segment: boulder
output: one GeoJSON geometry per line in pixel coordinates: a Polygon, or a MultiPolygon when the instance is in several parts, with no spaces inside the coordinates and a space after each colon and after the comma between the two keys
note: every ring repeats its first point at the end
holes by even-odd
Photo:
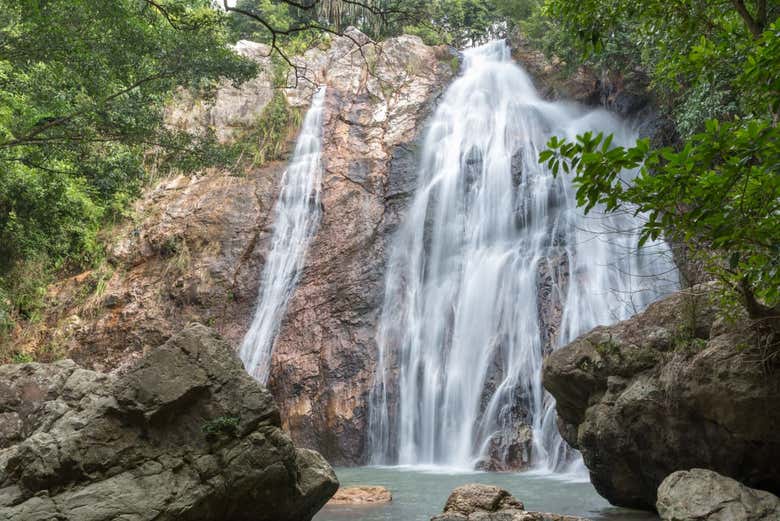
{"type": "Polygon", "coordinates": [[[543,385],[556,398],[560,432],[569,444],[580,450],[597,492],[616,505],[655,510],[657,488],[671,472],[698,467],[708,468],[773,493],[780,493],[780,407],[780,358],[767,356],[766,347],[772,344],[772,332],[739,317],[723,320],[711,286],[702,286],[672,295],[649,306],[645,311],[628,320],[609,327],[597,327],[549,356],[543,364],[543,385]]]}
{"type": "Polygon", "coordinates": [[[517,425],[513,430],[501,431],[497,433],[490,439],[486,456],[476,463],[476,469],[481,470],[495,472],[520,470],[529,467],[533,441],[533,433],[531,427],[524,425],[517,425]]]}
{"type": "Polygon", "coordinates": [[[442,514],[432,517],[430,521],[587,521],[586,519],[574,516],[526,511],[523,504],[506,490],[496,486],[481,484],[468,484],[455,488],[447,500],[442,514]]]}
{"type": "Polygon", "coordinates": [[[311,519],[337,489],[338,483],[330,465],[316,452],[296,448],[280,427],[280,414],[268,391],[248,376],[230,346],[207,327],[194,323],[148,354],[120,377],[82,369],[69,359],[51,364],[16,364],[0,366],[0,412],[6,419],[0,444],[0,518],[15,521],[197,520],[202,521],[298,521],[311,519]]]}
{"type": "Polygon", "coordinates": [[[351,487],[340,488],[332,498],[328,502],[328,504],[339,505],[362,505],[387,503],[392,501],[392,494],[388,489],[382,486],[355,486],[351,487]]]}
{"type": "Polygon", "coordinates": [[[780,519],[780,498],[768,492],[749,488],[734,480],[709,470],[701,469],[692,469],[688,471],[677,471],[668,476],[662,483],[658,490],[657,509],[663,521],[775,521],[780,519]]]}

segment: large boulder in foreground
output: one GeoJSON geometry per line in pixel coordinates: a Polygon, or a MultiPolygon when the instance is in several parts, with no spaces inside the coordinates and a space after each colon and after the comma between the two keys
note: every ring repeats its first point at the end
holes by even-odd
{"type": "Polygon", "coordinates": [[[658,490],[657,509],[663,521],[777,521],[780,517],[780,498],[767,492],[749,488],[732,479],[709,470],[701,469],[692,469],[688,471],[678,471],[665,478],[658,490]]]}
{"type": "Polygon", "coordinates": [[[574,516],[525,511],[523,504],[506,490],[496,486],[481,484],[467,484],[454,489],[447,500],[442,514],[432,517],[430,521],[587,521],[586,519],[574,516]]]}
{"type": "Polygon", "coordinates": [[[773,333],[743,319],[732,324],[720,318],[709,288],[699,288],[678,293],[649,306],[646,311],[616,325],[594,329],[546,358],[543,370],[543,385],[556,398],[560,431],[566,440],[582,452],[596,490],[613,504],[655,510],[657,488],[671,472],[699,467],[712,469],[754,487],[776,493],[780,492],[780,359],[772,355],[773,333]]]}
{"type": "Polygon", "coordinates": [[[124,375],[114,376],[86,370],[67,360],[49,364],[0,365],[0,519],[19,521],[107,521],[111,520],[200,521],[309,521],[339,487],[332,469],[317,452],[296,448],[280,427],[279,412],[268,392],[247,375],[230,346],[207,327],[193,324],[144,357],[124,375]]]}

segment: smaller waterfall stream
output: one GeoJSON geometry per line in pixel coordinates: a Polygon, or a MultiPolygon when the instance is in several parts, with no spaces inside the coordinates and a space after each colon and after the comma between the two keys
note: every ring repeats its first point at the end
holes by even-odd
{"type": "Polygon", "coordinates": [[[305,117],[289,166],[282,176],[280,194],[274,210],[273,233],[270,249],[262,272],[256,308],[251,325],[244,338],[240,348],[240,356],[247,371],[263,384],[268,378],[273,344],[283,318],[289,300],[296,286],[299,275],[304,265],[307,248],[317,228],[320,217],[320,196],[322,173],[321,155],[323,108],[325,96],[325,87],[321,87],[314,95],[309,109],[305,117]]]}
{"type": "Polygon", "coordinates": [[[526,73],[511,61],[509,49],[503,40],[465,51],[463,73],[446,91],[423,141],[416,193],[389,256],[383,309],[377,338],[379,351],[375,382],[370,399],[369,449],[373,464],[438,465],[471,469],[488,452],[497,435],[510,440],[524,424],[532,432],[531,463],[558,470],[571,460],[555,426],[554,403],[540,385],[543,355],[594,326],[627,318],[663,294],[656,275],[675,271],[663,241],[637,249],[639,220],[630,213],[605,216],[596,209],[587,216],[578,208],[569,176],[555,177],[537,158],[552,135],[570,138],[589,130],[615,133],[615,144],[628,145],[637,137],[615,117],[602,110],[590,111],[571,103],[543,101],[526,73]]]}

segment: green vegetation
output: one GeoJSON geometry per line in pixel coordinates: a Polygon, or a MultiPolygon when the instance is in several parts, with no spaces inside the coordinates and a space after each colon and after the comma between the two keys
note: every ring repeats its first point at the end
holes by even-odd
{"type": "Polygon", "coordinates": [[[13,2],[2,0],[0,4],[0,335],[10,328],[15,318],[34,319],[43,302],[44,286],[57,271],[81,269],[98,263],[104,252],[98,234],[101,226],[121,216],[147,179],[146,167],[152,164],[159,173],[172,169],[188,170],[222,162],[229,152],[217,146],[213,136],[194,136],[162,126],[164,105],[177,88],[185,88],[200,96],[209,96],[221,77],[238,83],[254,75],[256,67],[229,49],[224,15],[212,9],[208,0],[172,0],[161,2],[122,0],[107,3],[76,0],[13,2]]]}
{"type": "Polygon", "coordinates": [[[418,34],[427,44],[448,44],[457,47],[481,43],[493,38],[506,36],[509,30],[539,7],[538,0],[371,0],[363,1],[341,0],[316,0],[309,2],[295,2],[260,0],[239,0],[231,11],[230,22],[232,38],[261,41],[277,46],[284,54],[295,54],[290,50],[305,48],[329,33],[339,33],[351,25],[377,40],[401,34],[418,34]]]}
{"type": "Polygon", "coordinates": [[[272,99],[263,111],[260,118],[240,135],[233,146],[240,160],[248,163],[252,166],[261,166],[267,162],[284,158],[286,142],[291,138],[291,133],[300,126],[302,119],[302,114],[300,110],[289,106],[284,95],[281,91],[277,91],[272,99]]]}
{"type": "Polygon", "coordinates": [[[624,63],[641,66],[650,73],[653,87],[685,102],[668,110],[675,116],[681,135],[680,142],[656,149],[646,139],[627,149],[611,146],[611,136],[585,134],[570,142],[553,138],[539,158],[557,172],[573,173],[579,202],[588,211],[598,204],[610,212],[628,209],[645,213],[648,219],[642,231],[642,242],[662,236],[685,243],[695,259],[703,262],[707,270],[741,299],[750,317],[777,320],[780,315],[780,106],[780,22],[768,23],[780,10],[760,0],[749,9],[741,2],[649,2],[640,4],[625,2],[551,0],[544,5],[547,13],[556,16],[561,28],[582,27],[570,44],[582,51],[585,61],[611,58],[616,48],[628,48],[624,63]]]}
{"type": "Polygon", "coordinates": [[[15,354],[14,354],[12,359],[13,363],[30,363],[34,361],[32,357],[29,354],[25,353],[17,353],[15,354]]]}
{"type": "Polygon", "coordinates": [[[202,430],[208,439],[213,440],[221,436],[236,436],[240,420],[238,416],[220,416],[208,421],[203,425],[202,430]]]}

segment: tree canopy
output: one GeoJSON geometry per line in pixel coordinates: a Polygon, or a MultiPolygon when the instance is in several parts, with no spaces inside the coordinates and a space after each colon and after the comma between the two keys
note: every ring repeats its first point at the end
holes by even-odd
{"type": "MultiPolygon", "coordinates": [[[[16,284],[13,269],[20,267],[36,263],[52,268],[89,264],[101,255],[96,235],[101,224],[121,210],[138,191],[145,178],[144,162],[153,160],[159,168],[207,164],[218,159],[219,152],[207,135],[199,138],[163,127],[163,106],[177,88],[188,88],[206,97],[221,77],[237,83],[255,75],[255,64],[240,57],[228,47],[224,14],[214,10],[207,0],[178,0],[159,3],[152,0],[117,0],[109,3],[86,0],[57,0],[18,2],[1,0],[0,5],[0,293],[16,284]]],[[[23,315],[29,312],[22,297],[14,303],[23,315]]]]}
{"type": "Polygon", "coordinates": [[[636,44],[628,61],[650,72],[654,87],[669,95],[668,110],[675,116],[681,140],[656,149],[646,139],[629,148],[611,147],[611,136],[584,134],[571,143],[554,138],[540,158],[556,171],[573,172],[579,202],[589,210],[599,203],[608,211],[630,208],[648,215],[642,238],[656,238],[663,234],[673,240],[683,241],[709,272],[739,294],[750,316],[777,320],[780,316],[780,85],[777,73],[780,68],[780,21],[769,22],[780,14],[780,7],[759,0],[749,5],[740,0],[715,2],[684,1],[631,3],[596,0],[583,3],[566,0],[549,0],[545,7],[563,28],[581,27],[575,43],[588,61],[612,54],[618,46],[636,44]],[[639,174],[626,175],[636,168],[639,174]]]}

